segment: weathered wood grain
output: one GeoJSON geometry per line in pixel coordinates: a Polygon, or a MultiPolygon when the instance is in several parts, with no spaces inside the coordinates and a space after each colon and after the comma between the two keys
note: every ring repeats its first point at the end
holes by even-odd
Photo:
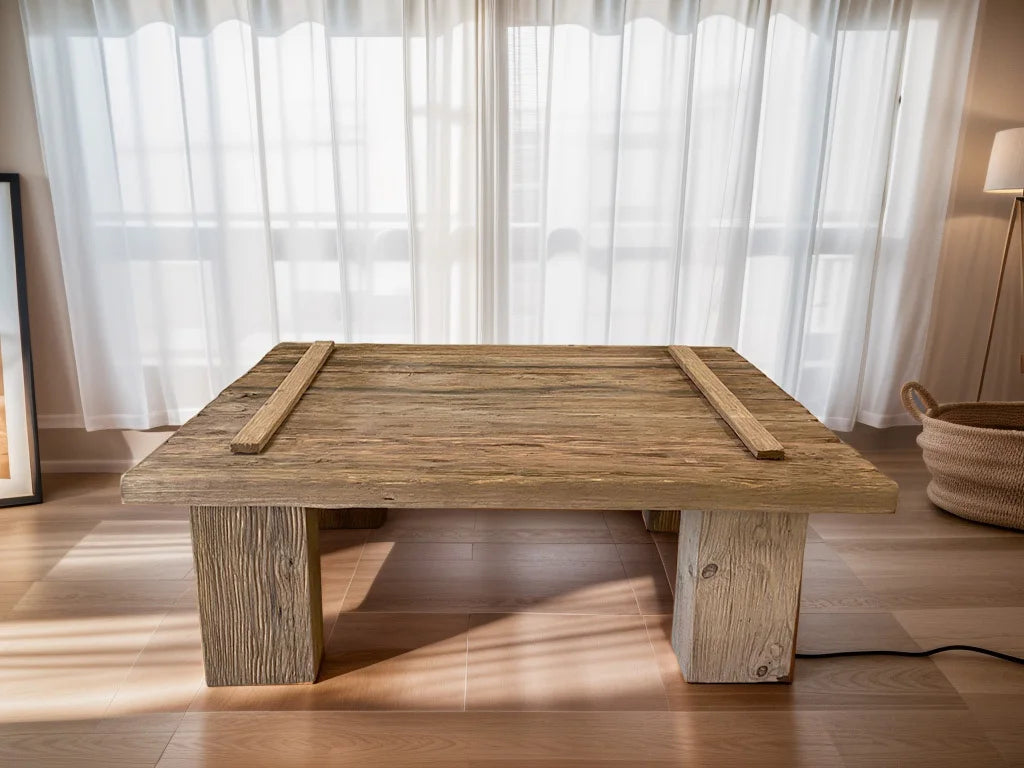
{"type": "Polygon", "coordinates": [[[758,421],[786,444],[786,461],[764,462],[753,459],[724,420],[679,368],[666,347],[338,345],[265,451],[257,455],[232,454],[224,447],[305,354],[309,344],[280,344],[123,479],[123,495],[126,502],[241,505],[270,504],[330,508],[342,503],[357,508],[650,509],[710,508],[803,513],[822,510],[885,513],[894,510],[897,487],[743,358],[726,348],[692,348],[758,421]]]}
{"type": "Polygon", "coordinates": [[[643,509],[642,515],[646,529],[652,532],[657,532],[674,533],[679,531],[680,521],[680,510],[653,510],[643,509]]]}
{"type": "Polygon", "coordinates": [[[237,434],[230,444],[231,451],[235,453],[256,454],[262,450],[291,412],[329,356],[334,347],[333,341],[318,341],[311,344],[307,350],[268,399],[237,434]]]}
{"type": "Polygon", "coordinates": [[[239,507],[195,506],[190,514],[206,679],[208,686],[312,683],[316,678],[323,647],[317,512],[297,507],[252,506],[239,507]]]}
{"type": "Polygon", "coordinates": [[[683,346],[669,346],[669,352],[687,375],[757,459],[767,459],[782,460],[785,455],[783,446],[751,413],[739,400],[736,396],[708,367],[691,348],[683,346]]]}
{"type": "Polygon", "coordinates": [[[381,527],[387,520],[387,508],[357,508],[351,509],[341,508],[317,509],[320,529],[373,529],[381,527]]]}
{"type": "Polygon", "coordinates": [[[791,678],[807,522],[807,514],[712,512],[683,510],[679,538],[672,640],[684,678],[691,683],[717,683],[788,682],[791,678]]]}

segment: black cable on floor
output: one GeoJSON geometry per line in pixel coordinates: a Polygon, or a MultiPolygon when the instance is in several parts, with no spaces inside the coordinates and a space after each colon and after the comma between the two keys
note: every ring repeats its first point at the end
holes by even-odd
{"type": "Polygon", "coordinates": [[[802,659],[813,659],[880,655],[921,658],[948,651],[967,651],[986,655],[1014,663],[1024,665],[1024,658],[976,646],[955,644],[944,646],[922,651],[870,650],[860,650],[817,653],[795,653],[796,657],[802,659]]]}

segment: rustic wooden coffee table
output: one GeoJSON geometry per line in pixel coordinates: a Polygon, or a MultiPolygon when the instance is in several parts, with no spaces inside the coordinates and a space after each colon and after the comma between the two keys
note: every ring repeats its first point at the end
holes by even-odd
{"type": "Polygon", "coordinates": [[[679,526],[680,540],[672,640],[684,677],[691,682],[783,682],[791,678],[807,516],[814,512],[889,513],[895,510],[897,487],[735,351],[716,347],[334,345],[281,343],[122,479],[123,501],[190,505],[207,684],[211,686],[315,682],[323,648],[318,541],[320,511],[330,509],[336,525],[367,528],[382,523],[386,508],[569,509],[642,509],[649,527],[679,526]]]}

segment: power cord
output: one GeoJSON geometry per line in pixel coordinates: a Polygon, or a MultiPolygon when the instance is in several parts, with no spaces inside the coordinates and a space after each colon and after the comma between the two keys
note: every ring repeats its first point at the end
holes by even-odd
{"type": "Polygon", "coordinates": [[[817,653],[796,653],[796,658],[805,659],[814,659],[881,655],[919,658],[949,651],[966,651],[985,655],[1018,664],[1024,665],[1024,658],[976,646],[956,644],[944,646],[922,651],[870,650],[860,650],[817,653]]]}

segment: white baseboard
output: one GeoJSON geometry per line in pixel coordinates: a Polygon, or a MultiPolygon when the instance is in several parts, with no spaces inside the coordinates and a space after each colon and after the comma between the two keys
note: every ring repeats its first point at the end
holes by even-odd
{"type": "Polygon", "coordinates": [[[81,414],[37,414],[37,425],[40,430],[47,429],[84,429],[84,419],[81,414]]]}
{"type": "Polygon", "coordinates": [[[41,460],[41,469],[44,474],[69,473],[113,473],[122,474],[132,468],[136,462],[126,459],[90,460],[85,459],[81,460],[41,460]]]}

